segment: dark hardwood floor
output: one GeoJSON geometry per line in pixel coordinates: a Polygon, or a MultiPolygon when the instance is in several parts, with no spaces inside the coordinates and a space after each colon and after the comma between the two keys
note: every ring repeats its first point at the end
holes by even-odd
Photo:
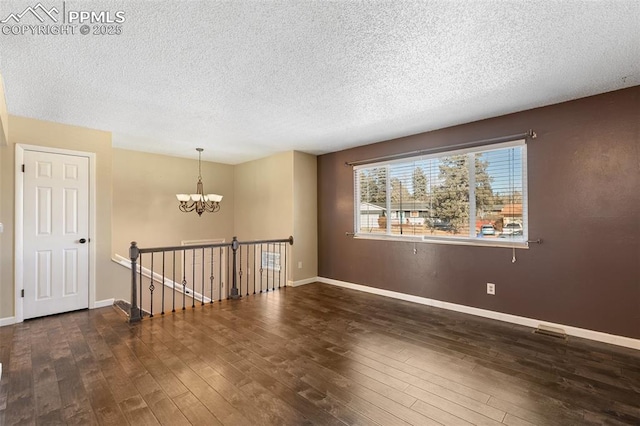
{"type": "Polygon", "coordinates": [[[314,284],[215,304],[148,319],[130,327],[120,312],[111,307],[54,316],[0,328],[0,360],[4,369],[0,389],[0,425],[62,424],[267,425],[341,424],[380,425],[498,425],[551,425],[640,424],[640,352],[574,338],[567,341],[535,334],[527,328],[319,284],[314,284]]]}

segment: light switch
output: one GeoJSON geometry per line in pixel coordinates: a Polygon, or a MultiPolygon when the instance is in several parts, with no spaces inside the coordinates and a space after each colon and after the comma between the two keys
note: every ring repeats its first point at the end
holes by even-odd
{"type": "Polygon", "coordinates": [[[0,223],[0,233],[3,233],[3,225],[4,224],[0,223]]]}

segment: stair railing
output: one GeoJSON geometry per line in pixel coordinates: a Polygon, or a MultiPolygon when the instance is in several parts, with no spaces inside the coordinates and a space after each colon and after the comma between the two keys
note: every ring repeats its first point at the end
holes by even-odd
{"type": "Polygon", "coordinates": [[[182,310],[186,310],[188,299],[191,299],[191,307],[195,309],[197,301],[202,305],[213,303],[216,299],[240,299],[244,293],[248,297],[252,288],[254,294],[276,289],[286,286],[288,282],[287,258],[290,245],[293,245],[293,238],[250,241],[240,241],[234,236],[231,242],[210,244],[148,248],[138,248],[136,241],[132,242],[129,251],[131,266],[131,303],[129,311],[129,322],[138,322],[145,316],[154,317],[154,305],[161,304],[161,316],[171,307],[171,312],[176,312],[176,303],[182,297],[182,310]],[[148,282],[148,300],[143,297],[143,285],[148,282]],[[161,295],[156,293],[156,284],[161,285],[161,295]],[[231,286],[224,284],[231,281],[231,286]],[[206,279],[210,282],[205,286],[206,279]],[[172,298],[167,297],[167,291],[172,298]]]}

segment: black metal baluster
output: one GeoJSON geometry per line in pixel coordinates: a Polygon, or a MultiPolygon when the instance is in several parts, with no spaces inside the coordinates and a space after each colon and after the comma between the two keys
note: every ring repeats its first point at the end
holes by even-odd
{"type": "Polygon", "coordinates": [[[195,249],[192,249],[192,300],[192,308],[195,308],[195,263],[196,265],[195,258],[195,249]]]}
{"type": "Polygon", "coordinates": [[[241,295],[242,293],[242,279],[243,275],[242,264],[242,246],[239,246],[239,254],[240,252],[239,259],[239,267],[240,265],[239,272],[239,278],[238,295],[241,295]]]}
{"type": "Polygon", "coordinates": [[[175,269],[176,263],[176,254],[174,249],[173,252],[173,257],[172,268],[173,272],[172,277],[172,289],[173,287],[172,296],[172,312],[175,312],[175,289],[176,271],[176,267],[175,269]]]}
{"type": "Polygon", "coordinates": [[[142,289],[143,283],[143,272],[142,274],[143,266],[143,255],[141,252],[140,256],[139,267],[139,293],[140,313],[140,317],[143,318],[144,309],[143,308],[143,293],[142,289]]]}
{"type": "Polygon", "coordinates": [[[183,281],[182,279],[183,293],[182,310],[186,310],[186,283],[187,285],[186,276],[186,257],[187,255],[186,250],[183,250],[182,256],[183,260],[183,281]]]}
{"type": "Polygon", "coordinates": [[[223,248],[220,248],[219,251],[219,275],[218,273],[219,279],[219,299],[217,300],[221,301],[223,299],[221,298],[222,292],[222,287],[224,283],[222,273],[223,250],[223,248]]]}
{"type": "Polygon", "coordinates": [[[154,317],[153,316],[153,295],[155,287],[154,284],[154,254],[156,254],[152,252],[151,255],[151,264],[150,283],[149,287],[150,293],[150,318],[154,317]]]}
{"type": "Polygon", "coordinates": [[[276,267],[279,267],[279,260],[276,256],[277,252],[276,251],[276,243],[272,243],[272,249],[271,247],[273,258],[272,279],[272,291],[275,291],[275,287],[277,270],[276,267]],[[275,262],[278,261],[278,263],[275,262]]]}
{"type": "Polygon", "coordinates": [[[162,298],[161,315],[165,314],[164,308],[165,302],[165,253],[166,253],[163,249],[162,254],[162,284],[161,282],[162,288],[162,298]]]}
{"type": "Polygon", "coordinates": [[[214,295],[213,287],[214,277],[214,257],[213,255],[214,251],[214,247],[210,248],[210,295],[209,300],[210,298],[210,304],[213,303],[214,295]]]}
{"type": "Polygon", "coordinates": [[[260,247],[260,293],[262,293],[263,281],[263,245],[261,242],[260,247]]]}
{"type": "MultiPolygon", "coordinates": [[[[281,285],[281,276],[282,264],[283,263],[279,262],[278,277],[278,289],[280,289],[281,285]]],[[[278,247],[279,259],[280,261],[282,258],[282,243],[278,243],[278,247]]]]}
{"type": "MultiPolygon", "coordinates": [[[[245,246],[245,254],[246,262],[244,271],[245,279],[247,294],[248,294],[249,287],[250,271],[249,267],[248,266],[249,256],[248,246],[245,246]]],[[[242,288],[243,287],[239,288],[242,289],[242,288]]],[[[243,292],[239,293],[242,294],[242,293],[243,292]]]]}
{"type": "MultiPolygon", "coordinates": [[[[249,251],[249,246],[245,246],[247,247],[247,297],[249,294],[249,279],[251,276],[251,269],[249,266],[249,259],[251,256],[251,251],[249,251]]],[[[253,273],[255,276],[256,271],[254,268],[253,273]]]]}
{"type": "Polygon", "coordinates": [[[226,263],[227,267],[226,274],[227,290],[225,291],[226,295],[226,299],[229,299],[230,291],[230,284],[229,286],[230,278],[230,267],[229,269],[230,261],[230,251],[228,248],[226,252],[227,254],[227,258],[226,263]]]}
{"type": "Polygon", "coordinates": [[[288,285],[288,278],[287,259],[287,254],[288,246],[285,242],[285,255],[284,260],[285,278],[285,282],[284,287],[286,288],[288,285]]]}
{"type": "Polygon", "coordinates": [[[256,294],[256,249],[257,247],[254,243],[253,246],[253,272],[254,270],[253,277],[253,294],[256,294]]]}
{"type": "Polygon", "coordinates": [[[280,278],[280,257],[276,257],[276,253],[277,255],[278,253],[276,250],[276,244],[278,243],[273,243],[273,267],[274,265],[273,272],[273,281],[271,281],[271,290],[276,291],[276,273],[280,278]],[[277,266],[277,270],[276,267],[276,258],[278,261],[277,266]]]}
{"type": "Polygon", "coordinates": [[[202,287],[201,298],[201,307],[205,304],[204,300],[205,290],[204,284],[205,286],[205,250],[206,249],[202,248],[202,284],[201,289],[202,287]]]}
{"type": "Polygon", "coordinates": [[[275,244],[270,244],[273,246],[270,248],[270,252],[272,256],[273,261],[271,267],[272,265],[271,271],[272,279],[271,281],[272,285],[272,289],[275,289],[275,275],[276,271],[275,266],[276,266],[275,249],[275,244]]]}
{"type": "Polygon", "coordinates": [[[269,292],[269,269],[272,265],[271,264],[271,260],[270,243],[267,243],[266,247],[267,251],[266,266],[267,267],[266,274],[266,292],[269,292]]]}

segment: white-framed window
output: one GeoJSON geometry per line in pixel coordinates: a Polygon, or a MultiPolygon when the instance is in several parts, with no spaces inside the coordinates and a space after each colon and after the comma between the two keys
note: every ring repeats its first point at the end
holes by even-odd
{"type": "Polygon", "coordinates": [[[279,271],[281,270],[281,257],[280,253],[274,252],[270,252],[262,252],[261,267],[264,269],[279,271]]]}
{"type": "Polygon", "coordinates": [[[527,174],[526,145],[524,140],[508,142],[444,152],[364,165],[354,166],[355,204],[354,218],[356,237],[448,243],[516,247],[526,247],[528,235],[527,210],[527,174]]]}

